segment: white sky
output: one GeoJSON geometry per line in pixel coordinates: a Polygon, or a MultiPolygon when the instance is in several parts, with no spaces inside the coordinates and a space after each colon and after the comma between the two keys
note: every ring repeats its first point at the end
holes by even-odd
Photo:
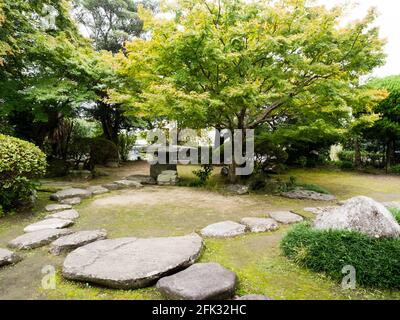
{"type": "Polygon", "coordinates": [[[376,7],[380,15],[375,24],[380,27],[380,31],[381,37],[386,38],[387,42],[385,50],[388,55],[386,65],[373,71],[373,75],[381,77],[389,75],[400,75],[400,0],[354,0],[350,1],[342,0],[318,0],[319,3],[327,5],[328,7],[339,4],[348,3],[355,3],[356,7],[350,9],[345,19],[349,21],[362,18],[367,12],[370,7],[376,7]]]}

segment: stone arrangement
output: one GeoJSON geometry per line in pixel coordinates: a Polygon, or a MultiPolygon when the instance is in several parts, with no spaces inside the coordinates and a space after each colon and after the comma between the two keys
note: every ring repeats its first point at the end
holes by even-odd
{"type": "MultiPolygon", "coordinates": [[[[108,239],[106,230],[96,230],[74,231],[67,228],[74,224],[74,220],[79,219],[79,212],[72,207],[81,203],[82,199],[107,193],[113,190],[121,190],[129,188],[141,188],[145,185],[174,185],[178,180],[176,171],[168,170],[162,172],[156,180],[150,177],[138,175],[99,186],[92,186],[86,189],[74,188],[65,189],[52,194],[50,198],[59,203],[46,206],[45,210],[48,214],[44,219],[25,227],[24,234],[10,241],[8,246],[17,250],[30,250],[49,245],[49,253],[56,255],[66,254],[62,269],[62,275],[67,279],[92,283],[118,289],[134,289],[146,287],[155,284],[160,293],[168,299],[202,300],[223,299],[254,300],[268,300],[266,296],[252,295],[240,297],[234,296],[238,279],[235,273],[216,263],[197,263],[204,249],[203,237],[195,233],[186,236],[158,238],[126,238],[108,239]]],[[[261,232],[276,231],[279,227],[278,221],[285,221],[280,215],[276,215],[277,219],[249,217],[243,218],[240,222],[228,221],[219,222],[208,226],[201,230],[200,235],[207,237],[217,237],[221,238],[238,236],[250,232],[261,232]]],[[[19,255],[6,249],[0,249],[0,266],[17,263],[23,259],[19,255]]],[[[302,217],[292,214],[290,223],[302,221],[302,217]]]]}
{"type": "Polygon", "coordinates": [[[302,189],[303,188],[298,188],[294,190],[293,191],[281,193],[281,196],[292,199],[310,200],[323,201],[332,201],[336,200],[336,197],[332,195],[319,193],[314,191],[302,189]]]}

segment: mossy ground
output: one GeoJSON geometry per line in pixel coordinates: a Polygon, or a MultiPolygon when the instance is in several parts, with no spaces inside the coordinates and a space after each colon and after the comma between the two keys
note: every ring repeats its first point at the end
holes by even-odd
{"type": "MultiPolygon", "coordinates": [[[[270,210],[287,210],[291,209],[303,214],[302,208],[310,206],[329,205],[321,202],[292,200],[270,195],[258,195],[234,196],[218,191],[219,178],[214,177],[207,188],[165,187],[147,187],[141,190],[130,190],[118,191],[86,200],[76,208],[81,215],[73,229],[80,230],[103,228],[107,229],[110,237],[131,236],[144,237],[182,235],[198,230],[211,223],[228,219],[236,221],[245,216],[266,216],[270,210]]],[[[205,239],[206,248],[200,260],[218,262],[237,273],[240,280],[237,291],[238,295],[250,293],[263,294],[276,299],[400,299],[400,292],[380,291],[360,288],[353,291],[343,291],[341,286],[322,275],[313,273],[296,266],[281,255],[279,243],[289,227],[283,227],[278,231],[271,233],[251,234],[231,239],[205,239]]],[[[27,252],[21,252],[25,259],[17,265],[0,269],[0,299],[158,299],[162,298],[154,287],[132,291],[113,290],[64,280],[60,274],[63,257],[55,257],[47,253],[48,248],[44,247],[27,252]],[[55,266],[57,271],[57,285],[55,290],[44,290],[40,284],[44,275],[40,271],[47,265],[55,266]]],[[[282,178],[296,176],[300,183],[312,183],[320,185],[342,199],[361,194],[374,197],[382,201],[400,200],[399,177],[366,175],[348,172],[340,172],[325,170],[293,170],[282,178]]],[[[0,219],[0,247],[4,247],[8,241],[21,234],[24,226],[40,219],[45,213],[41,213],[50,193],[41,192],[37,207],[30,213],[17,214],[0,219]]],[[[129,165],[119,169],[109,169],[111,176],[91,181],[90,185],[114,180],[133,173],[146,173],[146,168],[129,165]]],[[[65,185],[80,186],[81,184],[50,180],[45,182],[44,189],[58,188],[65,185]]],[[[179,173],[190,180],[192,167],[182,167],[179,173]]]]}

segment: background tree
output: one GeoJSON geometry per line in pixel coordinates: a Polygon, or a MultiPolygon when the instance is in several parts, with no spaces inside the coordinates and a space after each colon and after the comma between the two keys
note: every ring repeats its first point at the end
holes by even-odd
{"type": "MultiPolygon", "coordinates": [[[[142,12],[146,30],[151,35],[151,39],[135,39],[126,46],[127,58],[120,54],[120,73],[126,76],[140,77],[142,93],[138,96],[130,94],[132,88],[126,87],[113,92],[112,97],[115,101],[136,110],[176,120],[183,126],[196,127],[211,127],[223,129],[255,129],[262,125],[267,125],[272,129],[277,121],[282,125],[291,123],[294,115],[299,121],[303,114],[324,114],[330,121],[323,120],[325,126],[330,125],[349,114],[349,108],[345,97],[358,84],[360,76],[367,74],[384,61],[383,42],[378,36],[378,29],[371,27],[376,15],[372,9],[365,19],[341,28],[339,23],[343,10],[339,7],[330,10],[305,0],[297,0],[266,2],[234,0],[209,1],[205,0],[178,1],[163,11],[175,14],[173,19],[154,17],[148,12],[142,12]]],[[[231,165],[231,181],[235,181],[235,165],[231,165]]]]}

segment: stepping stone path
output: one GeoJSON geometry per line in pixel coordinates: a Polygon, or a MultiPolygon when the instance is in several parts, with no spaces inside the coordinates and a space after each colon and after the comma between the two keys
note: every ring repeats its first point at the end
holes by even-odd
{"type": "Polygon", "coordinates": [[[65,199],[60,201],[61,204],[70,205],[70,206],[75,205],[77,205],[81,203],[82,199],[78,197],[73,197],[75,198],[71,198],[65,199]]]}
{"type": "Polygon", "coordinates": [[[59,255],[59,254],[71,251],[77,248],[99,240],[103,240],[107,238],[107,232],[104,230],[95,230],[93,231],[79,231],[59,238],[51,243],[49,252],[55,255],[59,255]]]}
{"type": "Polygon", "coordinates": [[[212,224],[202,229],[200,233],[204,236],[207,237],[212,237],[221,238],[238,236],[244,234],[246,229],[246,226],[232,221],[222,221],[224,222],[220,222],[212,224]]]}
{"type": "Polygon", "coordinates": [[[4,249],[0,248],[0,267],[3,266],[11,264],[14,264],[22,260],[22,258],[18,255],[13,252],[6,249],[4,249]]]}
{"type": "Polygon", "coordinates": [[[104,186],[92,186],[85,189],[87,190],[93,194],[94,195],[98,195],[108,193],[109,191],[108,189],[103,187],[104,186]]]}
{"type": "Polygon", "coordinates": [[[70,209],[72,210],[67,210],[59,212],[49,215],[46,216],[45,219],[49,219],[53,218],[69,220],[74,220],[78,218],[79,218],[79,214],[76,210],[70,209]]]}
{"type": "Polygon", "coordinates": [[[272,299],[267,297],[263,295],[260,295],[251,294],[247,295],[235,298],[235,300],[254,300],[252,301],[259,300],[272,300],[272,299]]]}
{"type": "Polygon", "coordinates": [[[292,224],[300,222],[304,220],[300,215],[295,214],[291,212],[281,211],[283,212],[273,212],[269,214],[271,218],[272,218],[278,222],[284,224],[292,224]]]}
{"type": "Polygon", "coordinates": [[[144,185],[156,185],[157,183],[157,182],[153,177],[144,175],[132,175],[125,178],[127,180],[135,181],[140,183],[144,185]]]}
{"type": "Polygon", "coordinates": [[[203,247],[203,243],[202,238],[195,234],[179,237],[157,238],[140,239],[138,238],[124,238],[104,240],[97,241],[79,248],[70,253],[66,258],[63,265],[63,276],[68,279],[95,283],[101,285],[113,288],[122,289],[133,289],[145,287],[150,285],[164,275],[177,270],[185,268],[193,264],[200,257],[203,247]]]}
{"type": "Polygon", "coordinates": [[[113,183],[117,184],[120,188],[132,188],[130,187],[138,188],[142,188],[143,186],[142,184],[136,181],[126,180],[120,180],[113,183]]]}
{"type": "Polygon", "coordinates": [[[73,231],[66,229],[48,229],[32,232],[30,232],[20,236],[13,240],[8,243],[9,247],[14,248],[21,250],[27,250],[37,248],[48,244],[62,236],[64,236],[72,233],[73,231]]]}
{"type": "Polygon", "coordinates": [[[45,210],[48,212],[62,211],[65,210],[72,209],[72,206],[68,204],[50,204],[45,207],[45,210]]]}
{"type": "Polygon", "coordinates": [[[119,185],[116,183],[108,183],[101,186],[107,189],[112,191],[121,189],[120,185],[119,185]]]}
{"type": "Polygon", "coordinates": [[[30,225],[26,227],[25,226],[24,232],[29,233],[27,232],[32,232],[41,230],[52,229],[60,229],[65,228],[73,224],[74,222],[70,220],[61,219],[55,218],[49,218],[51,219],[46,219],[30,225]]]}
{"type": "Polygon", "coordinates": [[[242,224],[246,226],[250,232],[258,233],[261,232],[274,231],[278,229],[279,229],[279,227],[278,223],[274,219],[268,218],[261,218],[247,217],[249,218],[244,218],[239,222],[242,224]]]}
{"type": "Polygon", "coordinates": [[[56,201],[60,201],[65,199],[78,197],[81,198],[87,198],[91,196],[93,194],[89,191],[84,189],[72,188],[68,188],[70,189],[65,189],[57,192],[51,195],[49,199],[56,201]]]}
{"type": "Polygon", "coordinates": [[[234,294],[236,288],[237,280],[236,274],[228,270],[216,263],[197,263],[182,271],[173,275],[162,278],[158,281],[156,287],[163,295],[169,299],[178,300],[219,300],[231,298],[234,294]]]}

